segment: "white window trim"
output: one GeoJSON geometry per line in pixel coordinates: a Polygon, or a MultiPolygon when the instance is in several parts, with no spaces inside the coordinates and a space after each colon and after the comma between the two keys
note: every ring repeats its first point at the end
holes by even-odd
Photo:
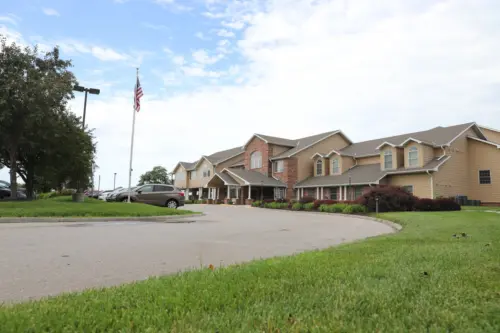
{"type": "Polygon", "coordinates": [[[418,167],[419,165],[419,150],[418,148],[413,146],[408,149],[408,166],[411,167],[418,167]],[[412,152],[415,152],[416,154],[416,164],[414,165],[411,164],[412,158],[411,160],[410,156],[412,152]]]}
{"type": "Polygon", "coordinates": [[[262,153],[259,151],[255,151],[250,154],[250,169],[257,169],[262,168],[262,153]],[[253,156],[256,155],[259,154],[259,158],[257,161],[257,165],[256,167],[254,161],[253,156]]]}
{"type": "Polygon", "coordinates": [[[331,168],[330,173],[331,175],[335,175],[340,174],[340,161],[338,157],[331,159],[331,168]],[[337,172],[334,172],[335,168],[334,169],[334,164],[335,160],[337,163],[337,172]]]}
{"type": "Polygon", "coordinates": [[[322,169],[324,169],[323,160],[319,159],[315,162],[315,170],[316,176],[322,176],[324,174],[324,170],[322,169]],[[321,173],[318,173],[318,165],[321,165],[321,173]]]}
{"type": "Polygon", "coordinates": [[[284,162],[283,160],[279,160],[274,162],[273,163],[274,172],[279,173],[284,172],[284,162]],[[280,165],[281,163],[281,168],[279,167],[280,165]]]}
{"type": "Polygon", "coordinates": [[[384,159],[383,157],[384,166],[384,170],[388,170],[393,169],[393,154],[392,150],[387,149],[389,150],[384,150],[384,155],[383,153],[384,159]],[[386,157],[387,157],[390,156],[391,158],[391,165],[388,169],[386,166],[386,157]]]}
{"type": "Polygon", "coordinates": [[[483,170],[478,170],[478,184],[481,185],[492,185],[493,181],[492,183],[491,169],[481,169],[483,170]],[[489,175],[490,183],[486,184],[482,184],[480,178],[481,180],[480,172],[482,171],[488,171],[489,173],[489,175]]]}
{"type": "Polygon", "coordinates": [[[414,189],[415,191],[414,185],[404,185],[400,187],[404,189],[405,188],[411,187],[411,194],[414,195],[414,189]]]}

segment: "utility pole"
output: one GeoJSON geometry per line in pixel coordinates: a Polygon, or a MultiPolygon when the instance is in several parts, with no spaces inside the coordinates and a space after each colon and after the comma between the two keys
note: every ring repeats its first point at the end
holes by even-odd
{"type": "Polygon", "coordinates": [[[113,190],[117,189],[116,188],[116,177],[117,173],[115,171],[114,175],[114,179],[113,190]]]}
{"type": "Polygon", "coordinates": [[[101,175],[99,175],[98,180],[98,193],[100,190],[100,185],[101,179],[101,175]]]}

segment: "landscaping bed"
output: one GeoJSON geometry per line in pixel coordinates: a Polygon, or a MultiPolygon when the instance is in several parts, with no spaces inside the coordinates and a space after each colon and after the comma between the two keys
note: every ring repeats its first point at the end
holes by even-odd
{"type": "Polygon", "coordinates": [[[29,201],[18,201],[0,202],[0,218],[3,217],[124,217],[131,216],[135,217],[146,216],[159,216],[178,215],[195,214],[187,210],[181,210],[136,203],[117,203],[111,202],[107,203],[99,200],[88,198],[82,203],[73,202],[71,196],[59,196],[48,199],[29,201]]]}
{"type": "Polygon", "coordinates": [[[381,218],[394,221],[404,226],[401,232],[319,251],[313,251],[289,257],[282,257],[223,268],[213,267],[139,282],[118,287],[76,293],[10,306],[0,307],[0,332],[265,332],[500,332],[500,272],[498,268],[500,229],[497,215],[478,212],[406,212],[380,214],[381,218]]]}

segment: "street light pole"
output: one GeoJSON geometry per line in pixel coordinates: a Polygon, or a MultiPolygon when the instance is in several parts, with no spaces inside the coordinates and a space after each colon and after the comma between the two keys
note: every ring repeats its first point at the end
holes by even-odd
{"type": "Polygon", "coordinates": [[[114,176],[114,181],[113,190],[117,189],[116,188],[116,177],[117,173],[115,171],[114,176]]]}
{"type": "Polygon", "coordinates": [[[101,179],[101,175],[99,175],[98,182],[98,193],[100,190],[100,185],[101,179]]]}
{"type": "Polygon", "coordinates": [[[73,89],[75,91],[83,92],[85,93],[84,102],[84,107],[82,124],[82,128],[85,129],[86,114],[86,110],[88,93],[98,95],[100,94],[100,89],[92,88],[87,88],[79,85],[75,85],[73,89]]]}

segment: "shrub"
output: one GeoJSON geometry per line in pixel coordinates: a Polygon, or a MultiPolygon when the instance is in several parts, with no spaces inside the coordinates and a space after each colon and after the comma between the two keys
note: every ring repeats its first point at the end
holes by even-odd
{"type": "Polygon", "coordinates": [[[454,199],[448,198],[433,199],[423,198],[422,199],[418,199],[415,205],[414,209],[417,211],[452,211],[461,210],[461,207],[454,199]]]}
{"type": "Polygon", "coordinates": [[[279,209],[288,209],[289,207],[289,203],[285,202],[281,203],[278,203],[279,207],[279,209]]]}
{"type": "Polygon", "coordinates": [[[315,198],[311,197],[306,197],[308,196],[301,198],[298,202],[302,204],[311,203],[315,201],[315,198]]]}
{"type": "Polygon", "coordinates": [[[319,206],[318,210],[321,212],[329,212],[329,205],[325,204],[323,204],[319,206]]]}
{"type": "Polygon", "coordinates": [[[293,204],[291,209],[297,211],[302,210],[303,208],[303,204],[302,204],[299,202],[293,204]]]}
{"type": "Polygon", "coordinates": [[[361,213],[366,213],[366,207],[359,204],[352,204],[354,205],[350,205],[351,209],[352,209],[352,213],[356,213],[354,214],[361,213]]]}
{"type": "Polygon", "coordinates": [[[333,200],[315,200],[314,203],[314,208],[318,210],[321,205],[331,205],[336,203],[339,201],[333,200]]]}
{"type": "Polygon", "coordinates": [[[412,211],[418,198],[399,187],[389,186],[377,186],[369,189],[360,197],[355,202],[366,207],[367,210],[372,212],[376,210],[376,198],[379,198],[378,202],[379,212],[402,211],[412,211]]]}
{"type": "Polygon", "coordinates": [[[258,200],[253,202],[252,202],[251,206],[254,207],[261,207],[262,203],[262,202],[258,200]]]}
{"type": "Polygon", "coordinates": [[[313,202],[308,202],[310,203],[307,203],[303,205],[303,209],[307,211],[311,211],[315,209],[315,207],[313,206],[315,206],[313,202]]]}
{"type": "Polygon", "coordinates": [[[354,210],[352,205],[346,205],[342,212],[342,213],[346,214],[350,214],[354,213],[354,210]]]}
{"type": "Polygon", "coordinates": [[[336,204],[328,206],[330,207],[330,212],[335,213],[339,213],[343,212],[343,211],[347,205],[342,203],[338,203],[336,204]]]}

